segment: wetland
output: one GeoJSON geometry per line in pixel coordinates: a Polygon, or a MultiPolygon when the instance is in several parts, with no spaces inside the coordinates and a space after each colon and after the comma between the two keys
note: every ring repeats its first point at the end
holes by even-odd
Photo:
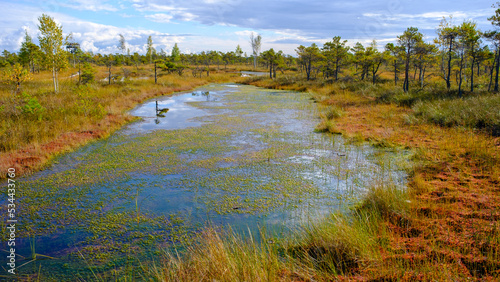
{"type": "Polygon", "coordinates": [[[93,142],[73,152],[60,156],[46,169],[19,180],[18,202],[19,208],[18,254],[21,258],[18,271],[23,276],[38,275],[49,280],[76,279],[86,280],[113,274],[133,273],[138,280],[142,277],[137,265],[153,264],[165,250],[183,250],[202,229],[209,226],[257,236],[263,228],[276,240],[300,227],[317,221],[327,214],[348,208],[357,203],[367,190],[378,183],[390,183],[404,190],[410,152],[385,148],[376,148],[365,143],[353,143],[338,135],[315,132],[314,128],[319,122],[318,108],[308,93],[264,89],[253,86],[228,83],[206,85],[189,92],[182,92],[149,100],[130,111],[130,115],[141,118],[102,140],[93,142]],[[169,110],[158,115],[157,107],[169,110]]]}

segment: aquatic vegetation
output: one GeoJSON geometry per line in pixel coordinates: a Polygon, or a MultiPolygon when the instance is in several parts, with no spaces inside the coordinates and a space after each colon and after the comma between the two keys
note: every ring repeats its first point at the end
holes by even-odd
{"type": "MultiPolygon", "coordinates": [[[[24,188],[21,195],[23,219],[26,228],[22,236],[38,236],[46,239],[67,237],[62,241],[74,247],[56,251],[62,259],[59,267],[54,261],[50,264],[56,271],[68,258],[83,257],[100,268],[91,270],[99,272],[109,271],[126,255],[142,258],[162,249],[189,243],[194,233],[208,224],[219,225],[230,224],[236,231],[259,226],[292,229],[308,221],[313,214],[320,217],[331,212],[344,209],[354,202],[374,183],[404,184],[406,175],[399,163],[392,161],[396,153],[389,150],[384,151],[365,145],[349,145],[339,136],[319,134],[312,131],[319,115],[315,105],[303,93],[260,89],[252,86],[215,84],[200,88],[201,100],[188,102],[190,106],[202,110],[207,114],[192,118],[200,124],[180,129],[164,130],[159,124],[156,130],[134,131],[134,123],[103,141],[96,142],[68,155],[60,157],[51,168],[23,181],[24,188]]],[[[38,244],[40,252],[55,252],[43,244],[38,244]]],[[[175,106],[171,106],[164,119],[175,113],[175,106]]]]}

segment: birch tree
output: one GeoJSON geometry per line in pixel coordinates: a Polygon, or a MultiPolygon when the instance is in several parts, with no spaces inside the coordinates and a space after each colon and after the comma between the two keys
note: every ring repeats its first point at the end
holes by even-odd
{"type": "Polygon", "coordinates": [[[64,43],[62,26],[57,24],[52,17],[44,14],[38,19],[40,23],[38,27],[40,32],[39,39],[41,49],[43,56],[44,65],[52,71],[52,76],[54,88],[54,92],[58,92],[58,71],[66,66],[66,52],[62,48],[64,43]]]}
{"type": "Polygon", "coordinates": [[[262,38],[260,34],[256,34],[258,35],[256,37],[253,32],[252,33],[250,36],[250,41],[252,48],[254,60],[254,70],[257,66],[257,58],[259,55],[261,48],[261,42],[262,38]]]}
{"type": "Polygon", "coordinates": [[[149,63],[151,64],[153,60],[153,53],[155,53],[155,49],[154,51],[152,36],[149,36],[147,40],[147,53],[146,55],[149,59],[149,63]]]}

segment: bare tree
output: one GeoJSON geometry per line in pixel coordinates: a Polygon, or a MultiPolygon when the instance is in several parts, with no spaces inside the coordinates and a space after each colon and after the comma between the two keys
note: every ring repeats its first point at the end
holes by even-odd
{"type": "Polygon", "coordinates": [[[121,50],[122,54],[125,52],[126,48],[126,41],[123,35],[121,34],[119,34],[120,39],[119,40],[118,50],[119,49],[121,50]]]}
{"type": "Polygon", "coordinates": [[[252,33],[250,36],[250,42],[252,47],[254,60],[254,68],[256,68],[257,64],[257,58],[260,52],[261,46],[261,40],[262,38],[260,34],[256,34],[258,35],[256,37],[253,32],[252,33]]]}

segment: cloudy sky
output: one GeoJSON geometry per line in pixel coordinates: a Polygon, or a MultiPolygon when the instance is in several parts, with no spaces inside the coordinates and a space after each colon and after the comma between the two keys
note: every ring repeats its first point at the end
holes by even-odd
{"type": "Polygon", "coordinates": [[[250,54],[249,34],[253,32],[262,34],[262,51],[272,48],[294,55],[297,46],[315,43],[320,46],[336,35],[348,40],[350,45],[360,42],[366,44],[376,39],[380,47],[389,42],[395,42],[396,38],[408,27],[413,26],[419,28],[429,42],[436,37],[435,30],[443,16],[453,15],[455,25],[465,20],[474,20],[482,31],[493,29],[487,18],[494,14],[493,1],[479,0],[432,1],[424,0],[293,0],[289,1],[273,0],[92,0],[47,0],[43,1],[27,0],[10,1],[0,0],[0,50],[18,51],[26,29],[33,38],[37,37],[38,17],[44,13],[51,16],[62,25],[65,34],[72,32],[74,41],[79,42],[83,50],[103,53],[118,52],[119,34],[123,34],[131,52],[145,53],[147,39],[151,34],[156,49],[170,53],[172,47],[176,42],[183,53],[200,52],[206,50],[232,51],[239,44],[246,53],[250,54]]]}

